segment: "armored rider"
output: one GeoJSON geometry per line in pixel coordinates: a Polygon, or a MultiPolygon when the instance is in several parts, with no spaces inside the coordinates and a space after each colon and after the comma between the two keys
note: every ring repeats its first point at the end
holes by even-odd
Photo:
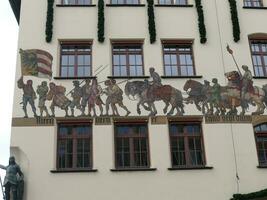
{"type": "Polygon", "coordinates": [[[161,78],[157,72],[155,72],[155,68],[151,67],[152,68],[149,68],[150,75],[152,79],[152,81],[150,81],[150,85],[148,89],[148,95],[151,99],[155,98],[153,97],[157,95],[155,94],[157,91],[156,89],[162,86],[161,79],[161,78]]]}
{"type": "Polygon", "coordinates": [[[4,180],[5,194],[5,200],[10,200],[10,192],[12,192],[13,200],[21,200],[23,195],[23,173],[22,173],[19,165],[17,163],[16,165],[15,159],[12,155],[9,159],[9,165],[7,166],[0,165],[0,168],[6,170],[6,175],[4,180]]]}
{"type": "Polygon", "coordinates": [[[248,92],[250,85],[252,88],[253,83],[252,79],[253,77],[251,72],[248,67],[249,66],[243,65],[242,68],[244,71],[244,73],[242,77],[242,84],[241,95],[241,99],[243,100],[245,99],[245,95],[247,91],[248,92]]]}
{"type": "Polygon", "coordinates": [[[36,94],[33,88],[32,84],[33,84],[32,80],[28,80],[26,84],[24,84],[23,79],[23,75],[17,82],[18,89],[19,88],[23,90],[23,97],[22,101],[23,109],[25,116],[23,117],[28,118],[27,109],[27,104],[29,103],[31,107],[34,114],[34,117],[37,117],[35,104],[34,101],[36,98],[36,94]]]}
{"type": "Polygon", "coordinates": [[[81,103],[82,93],[82,88],[80,86],[80,82],[78,81],[73,81],[73,84],[74,88],[72,92],[71,93],[72,100],[70,106],[71,112],[71,116],[74,117],[74,108],[76,107],[77,109],[82,110],[81,108],[81,104],[80,101],[81,103]]]}
{"type": "Polygon", "coordinates": [[[48,110],[45,104],[46,98],[47,98],[47,94],[49,90],[48,85],[47,87],[47,83],[48,82],[44,81],[37,87],[37,91],[36,91],[39,96],[39,101],[38,106],[40,110],[40,116],[43,117],[43,113],[45,110],[46,116],[46,117],[50,116],[48,112],[48,110]]]}

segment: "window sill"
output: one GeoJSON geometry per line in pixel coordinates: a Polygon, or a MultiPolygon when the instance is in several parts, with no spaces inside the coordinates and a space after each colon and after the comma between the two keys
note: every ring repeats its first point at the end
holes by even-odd
{"type": "Polygon", "coordinates": [[[265,169],[266,168],[267,170],[267,165],[260,165],[256,167],[260,169],[265,169]]]}
{"type": "Polygon", "coordinates": [[[96,172],[99,170],[95,169],[70,169],[68,170],[50,170],[51,173],[83,173],[96,172]]]}
{"type": "Polygon", "coordinates": [[[210,166],[202,166],[204,167],[201,166],[199,167],[172,167],[167,169],[171,171],[180,170],[209,170],[214,168],[210,166]]]}
{"type": "Polygon", "coordinates": [[[145,4],[106,4],[107,7],[145,7],[145,4]]]}
{"type": "Polygon", "coordinates": [[[122,168],[117,168],[119,169],[110,169],[111,172],[127,172],[142,171],[155,171],[158,169],[156,168],[124,168],[126,169],[122,168]]]}
{"type": "Polygon", "coordinates": [[[57,4],[56,7],[95,7],[96,5],[97,4],[83,5],[72,5],[68,4],[70,5],[57,4]]]}
{"type": "Polygon", "coordinates": [[[166,79],[173,79],[171,78],[175,79],[180,78],[182,79],[187,78],[201,78],[204,76],[161,76],[161,78],[166,79]]]}
{"type": "Polygon", "coordinates": [[[267,79],[267,76],[253,76],[253,79],[267,79]]]}
{"type": "Polygon", "coordinates": [[[56,80],[72,80],[87,79],[96,79],[96,76],[87,76],[85,77],[52,77],[56,80]]]}
{"type": "Polygon", "coordinates": [[[259,10],[263,9],[267,9],[267,7],[255,7],[243,6],[244,9],[259,9],[259,10]]]}
{"type": "Polygon", "coordinates": [[[151,77],[149,76],[109,76],[106,78],[113,79],[146,79],[151,77]]]}
{"type": "Polygon", "coordinates": [[[165,4],[155,4],[155,7],[193,7],[193,5],[192,4],[186,5],[179,5],[165,4]]]}

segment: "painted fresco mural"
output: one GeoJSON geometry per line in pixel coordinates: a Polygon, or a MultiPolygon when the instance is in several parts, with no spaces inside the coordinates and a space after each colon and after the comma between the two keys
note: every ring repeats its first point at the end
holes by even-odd
{"type": "Polygon", "coordinates": [[[251,72],[247,65],[242,65],[242,73],[237,66],[238,70],[225,73],[228,85],[221,85],[216,77],[211,80],[206,80],[202,83],[191,79],[185,81],[183,85],[183,91],[162,82],[161,78],[154,68],[149,69],[150,75],[150,79],[138,80],[127,80],[118,82],[114,79],[108,79],[99,83],[97,78],[88,79],[81,81],[76,80],[72,82],[73,86],[72,90],[68,92],[65,86],[59,85],[51,81],[42,81],[35,90],[32,79],[24,82],[23,76],[34,76],[51,79],[52,76],[51,69],[53,59],[48,52],[40,50],[21,50],[22,66],[22,76],[17,82],[17,87],[23,91],[22,106],[25,118],[28,118],[27,107],[30,106],[34,117],[55,117],[57,109],[64,110],[65,117],[88,116],[92,117],[101,116],[128,116],[132,113],[125,104],[125,101],[136,102],[136,112],[141,116],[143,111],[148,111],[150,117],[159,114],[155,103],[159,101],[164,102],[163,113],[168,116],[176,115],[181,116],[185,114],[185,107],[191,104],[202,114],[212,116],[239,115],[243,116],[247,113],[250,106],[255,107],[254,115],[262,115],[267,105],[267,84],[261,86],[254,86],[251,72]],[[38,112],[35,104],[38,94],[38,112]],[[33,72],[32,68],[43,73],[33,72]],[[125,83],[124,89],[121,83],[125,83]],[[126,95],[127,99],[123,99],[126,95]]]}

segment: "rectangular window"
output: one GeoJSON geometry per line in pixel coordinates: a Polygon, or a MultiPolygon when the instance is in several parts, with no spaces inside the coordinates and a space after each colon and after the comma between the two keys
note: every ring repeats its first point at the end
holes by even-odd
{"type": "Polygon", "coordinates": [[[250,44],[252,56],[253,65],[254,69],[255,76],[260,77],[266,77],[267,75],[267,40],[250,40],[250,44]]]}
{"type": "Polygon", "coordinates": [[[262,0],[244,0],[244,6],[249,7],[262,7],[263,5],[262,0]]]}
{"type": "Polygon", "coordinates": [[[65,5],[91,5],[92,3],[92,1],[90,0],[62,0],[62,4],[65,5]]]}
{"type": "Polygon", "coordinates": [[[205,166],[204,146],[203,141],[201,128],[201,124],[198,122],[185,122],[187,123],[181,122],[171,122],[169,125],[170,143],[171,157],[172,163],[172,167],[176,168],[183,167],[201,167],[205,166]]]}
{"type": "Polygon", "coordinates": [[[87,123],[82,123],[68,124],[62,123],[64,124],[58,124],[58,130],[57,153],[57,169],[92,169],[92,129],[91,125],[87,123]]]}
{"type": "Polygon", "coordinates": [[[188,43],[189,44],[177,44],[163,43],[163,54],[164,70],[165,76],[194,76],[195,74],[195,69],[194,65],[193,56],[192,44],[188,43]]]}
{"type": "Polygon", "coordinates": [[[112,46],[113,64],[113,76],[142,76],[144,75],[143,64],[143,55],[142,44],[118,44],[114,43],[112,46]]]}
{"type": "Polygon", "coordinates": [[[149,157],[148,130],[146,123],[133,123],[131,124],[119,123],[115,125],[115,152],[116,168],[147,168],[150,166],[149,157]]]}
{"type": "Polygon", "coordinates": [[[159,0],[159,4],[162,5],[187,5],[188,4],[187,0],[159,0]]]}
{"type": "Polygon", "coordinates": [[[140,4],[140,1],[138,0],[111,0],[111,4],[126,4],[130,5],[135,4],[140,4]]]}
{"type": "Polygon", "coordinates": [[[255,127],[254,128],[256,143],[258,155],[259,163],[260,166],[267,166],[267,123],[266,123],[259,125],[255,127]]]}
{"type": "Polygon", "coordinates": [[[61,52],[60,57],[61,55],[60,64],[60,76],[63,77],[82,77],[91,76],[92,66],[91,68],[92,62],[92,54],[91,43],[86,42],[82,43],[68,43],[62,42],[61,45],[61,52]]]}

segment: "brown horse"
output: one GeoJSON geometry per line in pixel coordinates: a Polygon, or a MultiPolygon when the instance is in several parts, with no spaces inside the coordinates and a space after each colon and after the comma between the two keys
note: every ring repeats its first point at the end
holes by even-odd
{"type": "Polygon", "coordinates": [[[134,81],[132,82],[128,82],[125,86],[125,93],[128,97],[133,96],[133,97],[138,96],[139,100],[137,104],[137,110],[138,114],[141,114],[140,105],[141,105],[145,108],[143,109],[150,111],[150,116],[154,116],[157,114],[157,110],[154,103],[156,101],[164,101],[165,103],[165,107],[163,110],[164,113],[167,113],[167,111],[170,104],[172,106],[170,112],[169,110],[168,115],[172,115],[173,114],[175,109],[177,110],[177,115],[183,115],[184,111],[183,99],[182,95],[180,91],[174,88],[169,85],[165,85],[156,87],[150,86],[147,81],[134,81]]]}

